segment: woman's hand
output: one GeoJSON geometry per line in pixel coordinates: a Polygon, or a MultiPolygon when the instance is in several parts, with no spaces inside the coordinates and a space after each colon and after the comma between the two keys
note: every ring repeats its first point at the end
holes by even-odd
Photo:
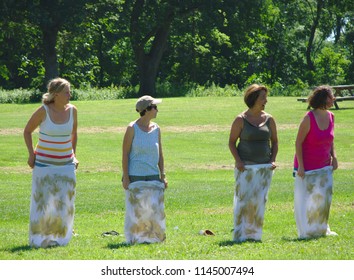
{"type": "Polygon", "coordinates": [[[241,172],[243,172],[245,169],[244,164],[241,160],[240,162],[236,162],[235,167],[241,172]]]}
{"type": "Polygon", "coordinates": [[[168,187],[168,182],[166,178],[165,174],[161,174],[160,180],[162,181],[160,182],[163,182],[165,186],[165,189],[169,188],[168,187]]]}
{"type": "Polygon", "coordinates": [[[277,167],[274,161],[270,162],[271,166],[272,164],[271,170],[273,170],[277,167]]]}
{"type": "Polygon", "coordinates": [[[300,166],[299,166],[297,171],[297,175],[302,178],[304,178],[305,174],[305,172],[304,167],[300,166]]]}
{"type": "Polygon", "coordinates": [[[129,190],[128,189],[130,182],[129,178],[128,176],[124,177],[123,175],[122,184],[122,185],[125,190],[129,190]]]}
{"type": "Polygon", "coordinates": [[[76,170],[78,168],[79,162],[75,156],[73,162],[74,162],[75,168],[76,170]]]}
{"type": "Polygon", "coordinates": [[[33,169],[35,164],[35,154],[30,154],[28,158],[27,164],[28,162],[29,167],[33,169]]]}
{"type": "Polygon", "coordinates": [[[333,157],[332,160],[332,164],[333,170],[336,170],[338,167],[338,162],[336,157],[333,157]]]}

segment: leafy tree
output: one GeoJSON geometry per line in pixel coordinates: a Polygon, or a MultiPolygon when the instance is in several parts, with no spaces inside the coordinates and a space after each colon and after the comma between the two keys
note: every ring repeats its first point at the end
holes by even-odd
{"type": "Polygon", "coordinates": [[[280,89],[289,86],[324,83],[352,83],[354,79],[354,12],[352,8],[353,0],[167,0],[52,0],[1,0],[0,5],[0,45],[0,86],[8,89],[22,87],[40,87],[49,79],[58,75],[66,77],[77,87],[107,87],[123,85],[132,88],[139,85],[139,94],[156,94],[156,82],[174,89],[178,86],[218,85],[225,86],[235,83],[239,89],[252,82],[266,83],[280,89]]]}
{"type": "Polygon", "coordinates": [[[183,17],[202,5],[205,1],[197,1],[161,0],[126,0],[124,7],[124,11],[129,14],[130,26],[129,34],[133,51],[135,56],[139,77],[140,86],[139,91],[139,95],[146,94],[154,95],[156,90],[155,85],[159,66],[165,51],[172,23],[178,18],[183,17]]]}
{"type": "Polygon", "coordinates": [[[57,40],[59,31],[64,29],[66,27],[70,28],[71,25],[76,24],[84,17],[85,4],[90,1],[80,0],[25,0],[24,4],[20,3],[20,8],[24,9],[29,22],[30,22],[39,28],[42,34],[42,43],[43,57],[45,72],[44,83],[53,78],[59,76],[57,49],[57,40]]]}
{"type": "Polygon", "coordinates": [[[29,87],[31,84],[28,77],[37,77],[38,70],[41,66],[42,62],[39,58],[40,52],[37,47],[41,33],[26,20],[26,16],[24,11],[18,7],[18,1],[12,0],[5,0],[0,3],[0,18],[2,19],[0,22],[0,47],[0,86],[7,88],[29,87]]]}
{"type": "Polygon", "coordinates": [[[120,84],[130,79],[131,72],[130,67],[135,63],[132,59],[130,43],[127,34],[127,25],[123,25],[120,19],[121,7],[121,1],[117,0],[106,0],[93,3],[86,4],[85,13],[86,17],[80,22],[64,31],[59,33],[58,50],[59,68],[62,74],[67,76],[76,83],[83,86],[104,87],[120,84]]]}

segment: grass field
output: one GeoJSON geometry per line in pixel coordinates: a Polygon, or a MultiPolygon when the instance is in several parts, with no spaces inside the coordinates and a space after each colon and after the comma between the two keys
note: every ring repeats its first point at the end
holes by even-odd
{"type": "Polygon", "coordinates": [[[354,260],[354,159],[354,102],[341,103],[341,110],[334,110],[336,123],[335,132],[335,143],[340,167],[334,174],[334,191],[330,217],[330,228],[337,232],[338,236],[302,241],[298,240],[293,212],[293,187],[292,166],[295,139],[298,125],[306,111],[306,104],[300,103],[293,97],[269,97],[266,111],[272,114],[277,121],[279,141],[278,165],[270,188],[266,209],[262,242],[235,244],[231,243],[233,222],[233,160],[228,148],[229,129],[235,116],[246,108],[241,97],[204,97],[200,98],[169,98],[162,101],[156,121],[161,126],[166,170],[169,186],[165,194],[167,240],[161,244],[127,246],[124,242],[124,193],[121,186],[121,144],[126,125],[138,117],[134,109],[135,100],[93,101],[72,102],[77,106],[79,114],[79,137],[77,154],[80,164],[77,174],[77,189],[75,222],[74,226],[77,236],[73,237],[68,246],[49,249],[31,249],[28,245],[29,208],[31,187],[31,171],[27,165],[27,153],[23,139],[22,131],[28,119],[39,104],[15,105],[0,103],[0,260],[112,260],[116,259],[133,260],[235,260],[298,260],[302,259],[323,260],[354,260]],[[216,236],[202,236],[198,234],[201,229],[211,229],[216,236]],[[117,230],[120,236],[101,237],[102,232],[117,230]]]}

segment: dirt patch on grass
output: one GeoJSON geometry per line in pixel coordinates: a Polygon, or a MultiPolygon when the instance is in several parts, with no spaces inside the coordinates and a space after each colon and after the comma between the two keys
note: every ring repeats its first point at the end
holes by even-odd
{"type": "Polygon", "coordinates": [[[17,167],[11,166],[13,167],[5,166],[1,167],[1,173],[4,174],[10,174],[8,173],[15,174],[30,174],[32,171],[32,169],[28,166],[24,164],[23,166],[15,166],[17,167]]]}
{"type": "Polygon", "coordinates": [[[164,130],[163,131],[179,133],[189,132],[214,132],[229,131],[230,127],[229,126],[217,125],[197,125],[193,126],[168,126],[161,128],[164,130]]]}
{"type": "MultiPolygon", "coordinates": [[[[171,126],[161,127],[164,133],[165,132],[173,132],[177,133],[192,132],[217,132],[222,131],[229,130],[229,127],[224,126],[212,125],[198,125],[194,126],[171,126]]],[[[118,126],[116,127],[92,127],[78,128],[78,132],[87,133],[123,133],[126,131],[126,127],[122,127],[118,126]]]]}
{"type": "Polygon", "coordinates": [[[289,130],[298,129],[299,125],[300,124],[279,124],[281,125],[277,125],[277,130],[286,130],[291,129],[289,130]]]}
{"type": "MultiPolygon", "coordinates": [[[[106,165],[98,167],[91,166],[93,167],[84,166],[84,163],[81,163],[81,169],[79,165],[78,171],[82,174],[88,174],[92,173],[93,174],[103,172],[112,172],[117,173],[117,178],[120,179],[121,173],[121,169],[120,165],[106,165]]],[[[189,165],[184,165],[183,170],[188,171],[195,170],[199,171],[203,170],[207,171],[222,170],[234,170],[234,164],[223,165],[213,164],[191,164],[189,165]]],[[[33,171],[28,166],[24,164],[23,166],[19,166],[13,167],[5,166],[1,167],[1,172],[4,174],[29,174],[33,171]]],[[[277,168],[274,170],[289,170],[291,173],[293,169],[293,164],[289,162],[277,162],[277,168]]],[[[354,162],[339,162],[339,170],[350,170],[354,169],[354,162]]],[[[173,164],[169,166],[168,162],[167,165],[172,171],[176,168],[173,164]]]]}
{"type": "Polygon", "coordinates": [[[6,128],[4,129],[0,129],[0,135],[19,135],[23,133],[23,129],[21,128],[6,128]]]}
{"type": "MultiPolygon", "coordinates": [[[[233,213],[233,208],[231,207],[219,207],[217,208],[205,208],[203,209],[203,213],[207,215],[222,215],[224,214],[229,215],[233,213]]],[[[232,201],[232,198],[231,199],[232,201]]]]}
{"type": "MultiPolygon", "coordinates": [[[[212,132],[227,131],[230,129],[228,126],[210,125],[197,125],[195,126],[161,126],[162,131],[164,132],[183,133],[187,132],[189,133],[194,132],[198,133],[199,132],[212,132]]],[[[119,126],[103,127],[97,127],[93,126],[95,127],[88,127],[78,128],[78,133],[96,134],[103,133],[125,133],[126,129],[126,127],[119,126]]]]}
{"type": "Polygon", "coordinates": [[[113,126],[107,127],[100,127],[94,126],[92,127],[88,127],[78,128],[78,133],[92,134],[109,133],[124,133],[126,129],[126,127],[122,127],[116,126],[118,127],[113,126]]]}
{"type": "MultiPolygon", "coordinates": [[[[230,131],[230,125],[193,125],[191,126],[187,125],[185,126],[161,126],[162,132],[183,133],[189,133],[193,132],[197,133],[202,132],[221,132],[230,131]]],[[[96,126],[82,127],[78,126],[78,133],[92,134],[109,133],[124,133],[126,130],[126,126],[106,126],[108,127],[96,126]]],[[[23,128],[2,128],[0,131],[0,135],[22,135],[23,131],[23,128]]],[[[297,130],[300,124],[281,124],[276,126],[279,131],[288,130],[297,130]]],[[[349,128],[340,124],[335,127],[343,129],[349,128]]]]}
{"type": "MultiPolygon", "coordinates": [[[[192,126],[161,126],[162,132],[183,133],[191,133],[212,132],[230,132],[230,125],[194,125],[192,126]]],[[[78,126],[78,133],[90,134],[111,133],[125,133],[126,129],[126,126],[108,126],[106,127],[98,126],[82,127],[78,126]]],[[[23,131],[23,128],[7,128],[3,129],[0,129],[0,135],[22,135],[23,131]]],[[[293,130],[298,128],[298,124],[284,124],[276,126],[279,131],[284,130],[293,130]]]]}
{"type": "MultiPolygon", "coordinates": [[[[177,133],[192,132],[213,132],[224,131],[230,128],[225,126],[209,125],[201,125],[199,126],[171,126],[161,127],[163,130],[163,132],[173,132],[177,133]]],[[[93,126],[89,127],[78,127],[78,133],[90,134],[111,133],[125,133],[127,127],[117,126],[112,126],[104,127],[93,126]]],[[[4,129],[0,129],[0,135],[23,135],[23,128],[6,128],[4,129]]],[[[34,132],[38,132],[38,128],[37,130],[34,132]]]]}

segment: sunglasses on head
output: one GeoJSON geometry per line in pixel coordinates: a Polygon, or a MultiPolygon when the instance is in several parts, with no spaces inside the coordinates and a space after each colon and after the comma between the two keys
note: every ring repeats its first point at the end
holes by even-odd
{"type": "Polygon", "coordinates": [[[147,111],[151,111],[153,109],[157,110],[157,105],[151,105],[146,108],[147,111]]]}

